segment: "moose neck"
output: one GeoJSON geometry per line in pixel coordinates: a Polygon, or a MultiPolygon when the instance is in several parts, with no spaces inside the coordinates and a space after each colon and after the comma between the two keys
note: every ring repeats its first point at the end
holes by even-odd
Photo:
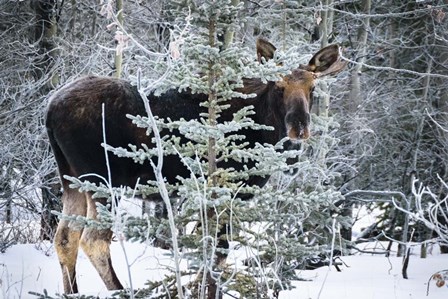
{"type": "Polygon", "coordinates": [[[285,112],[281,108],[280,104],[282,99],[276,93],[275,86],[275,82],[270,82],[264,83],[259,79],[244,79],[244,87],[237,91],[247,94],[255,94],[255,97],[246,99],[236,99],[232,100],[232,114],[244,107],[250,105],[254,106],[255,115],[251,116],[256,123],[273,127],[275,130],[263,130],[257,131],[257,142],[262,143],[276,144],[280,139],[286,136],[286,132],[284,122],[285,112]]]}
{"type": "Polygon", "coordinates": [[[278,93],[275,87],[275,82],[268,82],[264,90],[263,94],[258,97],[259,98],[256,104],[254,104],[256,114],[255,115],[254,119],[257,123],[262,124],[273,127],[273,130],[262,130],[263,142],[271,144],[275,144],[283,138],[286,137],[286,128],[284,122],[286,113],[283,104],[282,95],[278,93]]]}

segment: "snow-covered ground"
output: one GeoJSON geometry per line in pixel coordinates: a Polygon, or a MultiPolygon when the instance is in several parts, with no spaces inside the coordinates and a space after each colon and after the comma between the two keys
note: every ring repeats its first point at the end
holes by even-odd
{"type": "MultiPolygon", "coordinates": [[[[448,255],[440,255],[438,245],[431,245],[427,259],[419,258],[419,246],[412,247],[413,251],[408,268],[409,279],[403,279],[401,274],[402,266],[402,258],[398,258],[394,251],[388,259],[384,255],[358,254],[342,257],[341,273],[334,268],[325,267],[312,271],[300,271],[299,276],[304,280],[294,282],[295,289],[281,292],[280,298],[287,299],[448,299],[448,287],[437,288],[433,279],[429,285],[429,296],[426,296],[428,284],[431,276],[438,271],[448,269],[448,255]]],[[[0,298],[37,298],[28,292],[42,293],[45,288],[50,296],[63,292],[62,279],[58,259],[51,242],[42,242],[37,244],[24,244],[12,246],[4,254],[0,253],[0,298]]],[[[173,265],[173,260],[168,251],[143,244],[126,242],[122,246],[117,242],[112,242],[111,249],[113,263],[118,276],[125,287],[130,287],[130,280],[134,289],[144,287],[147,280],[160,280],[167,272],[166,268],[173,265]],[[126,252],[131,267],[129,272],[124,252],[126,252]]],[[[77,268],[79,289],[83,294],[104,297],[109,294],[98,274],[82,251],[80,249],[77,268]]],[[[354,236],[375,220],[378,212],[361,208],[356,214],[360,217],[354,226],[354,236]]],[[[241,266],[241,260],[250,255],[249,251],[239,247],[228,255],[227,263],[241,266]]],[[[385,244],[379,243],[360,244],[359,248],[370,251],[384,251],[385,244]]],[[[141,201],[126,201],[127,212],[141,213],[141,201]]],[[[185,269],[186,261],[180,266],[185,269]]]]}
{"type": "MultiPolygon", "coordinates": [[[[438,254],[430,255],[425,259],[421,259],[418,252],[411,256],[408,271],[408,279],[402,279],[402,259],[395,256],[388,258],[383,256],[366,254],[341,257],[348,266],[341,266],[342,272],[338,272],[334,269],[322,268],[312,271],[302,271],[301,276],[310,281],[302,281],[294,283],[296,289],[283,292],[281,298],[307,299],[311,298],[332,299],[421,299],[425,298],[436,299],[448,299],[448,287],[439,288],[435,286],[435,281],[431,280],[429,287],[429,296],[426,296],[428,283],[431,276],[436,272],[447,268],[448,256],[438,254]]],[[[438,247],[433,249],[438,252],[438,247]]]]}
{"type": "MultiPolygon", "coordinates": [[[[425,259],[420,259],[417,251],[411,256],[408,272],[409,279],[403,279],[401,275],[401,268],[402,259],[394,256],[387,258],[383,256],[366,254],[360,254],[342,257],[347,266],[341,266],[342,272],[338,272],[333,268],[324,267],[313,271],[301,271],[299,275],[307,281],[294,282],[295,290],[281,292],[280,298],[309,299],[307,298],[336,299],[420,299],[424,298],[437,299],[448,299],[448,287],[437,288],[434,281],[430,282],[428,298],[426,295],[428,280],[436,272],[447,268],[448,256],[438,254],[438,247],[434,246],[431,254],[425,259]]],[[[34,298],[28,291],[42,292],[45,288],[51,296],[62,291],[62,282],[60,270],[56,255],[51,243],[42,243],[38,246],[32,244],[16,245],[8,249],[6,253],[0,255],[0,297],[7,298],[34,298]]],[[[146,280],[161,278],[165,272],[164,267],[172,263],[172,259],[166,255],[167,251],[141,244],[131,243],[124,243],[131,264],[131,273],[134,288],[143,287],[146,280]]],[[[107,292],[100,278],[84,254],[80,251],[77,271],[79,286],[83,294],[104,296],[107,292]]],[[[123,249],[118,242],[114,242],[111,247],[114,264],[120,280],[129,286],[129,282],[123,249]]],[[[236,256],[244,255],[244,250],[240,249],[236,256]]],[[[375,244],[370,244],[370,249],[375,244]]],[[[414,252],[419,248],[415,247],[414,252]]]]}

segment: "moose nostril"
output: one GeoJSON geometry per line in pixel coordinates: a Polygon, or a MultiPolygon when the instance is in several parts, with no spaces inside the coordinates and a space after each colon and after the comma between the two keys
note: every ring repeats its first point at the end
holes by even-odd
{"type": "Polygon", "coordinates": [[[308,128],[307,127],[305,128],[304,129],[300,131],[300,139],[308,139],[310,137],[310,133],[308,128]]]}
{"type": "Polygon", "coordinates": [[[287,134],[290,140],[294,142],[296,142],[301,138],[300,136],[300,132],[296,132],[298,131],[294,128],[290,127],[289,129],[288,127],[288,132],[287,134]]]}
{"type": "Polygon", "coordinates": [[[299,140],[305,140],[309,138],[310,136],[309,128],[305,126],[306,127],[298,126],[289,126],[288,124],[287,129],[287,135],[291,141],[295,142],[299,142],[299,140]]]}

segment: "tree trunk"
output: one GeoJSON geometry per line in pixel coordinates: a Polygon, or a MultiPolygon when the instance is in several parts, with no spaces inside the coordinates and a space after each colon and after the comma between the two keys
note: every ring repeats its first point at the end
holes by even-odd
{"type": "Polygon", "coordinates": [[[59,198],[63,195],[60,188],[60,184],[53,184],[46,187],[41,188],[42,194],[42,204],[41,221],[40,240],[53,240],[54,235],[58,222],[58,220],[56,216],[52,214],[52,211],[61,211],[61,206],[59,198]]]}
{"type": "MultiPolygon", "coordinates": [[[[59,53],[56,46],[55,39],[57,32],[57,18],[56,14],[57,0],[34,0],[32,3],[36,17],[36,21],[34,29],[34,40],[39,46],[38,56],[35,62],[35,74],[36,80],[44,80],[45,83],[39,92],[46,94],[58,85],[59,81],[59,75],[56,68],[59,53]]],[[[50,192],[48,190],[59,190],[61,184],[57,183],[52,185],[42,187],[42,203],[41,226],[41,239],[52,239],[57,223],[57,217],[51,213],[51,210],[60,210],[55,202],[57,202],[55,198],[56,191],[50,192]]],[[[44,178],[44,181],[48,181],[48,178],[44,178]]]]}
{"type": "MultiPolygon", "coordinates": [[[[428,94],[430,87],[430,76],[426,76],[423,81],[423,93],[420,101],[421,105],[418,105],[421,107],[420,118],[419,123],[416,129],[415,138],[415,142],[414,151],[410,167],[411,172],[409,184],[409,191],[410,197],[412,196],[411,192],[412,186],[415,180],[419,178],[417,165],[418,163],[420,149],[423,137],[423,130],[425,125],[425,121],[426,117],[425,112],[426,103],[428,102],[428,94]]],[[[402,243],[407,242],[408,237],[409,225],[409,215],[405,213],[404,218],[402,238],[402,243]]],[[[405,250],[404,245],[400,244],[398,249],[397,256],[402,256],[405,254],[405,250]]],[[[432,70],[432,59],[429,59],[426,71],[429,74],[432,70]]],[[[411,208],[409,201],[406,204],[406,208],[409,212],[411,208]]]]}
{"type": "MultiPolygon", "coordinates": [[[[361,89],[360,76],[362,72],[363,62],[364,64],[366,53],[366,48],[368,33],[368,29],[370,26],[370,18],[367,16],[362,19],[362,25],[359,30],[358,34],[357,45],[357,61],[351,74],[351,81],[349,98],[349,102],[351,106],[350,112],[356,112],[360,103],[362,98],[361,93],[361,89]]],[[[370,14],[371,6],[371,0],[362,0],[362,13],[366,14],[366,15],[370,14]]]]}
{"type": "MultiPolygon", "coordinates": [[[[228,48],[230,44],[232,44],[234,37],[234,33],[236,32],[232,29],[228,27],[227,27],[225,31],[224,38],[224,43],[223,48],[226,49],[228,48]]],[[[234,6],[238,6],[240,4],[240,0],[231,0],[231,4],[234,6]]]]}
{"type": "Polygon", "coordinates": [[[12,190],[11,185],[9,182],[10,177],[9,168],[7,168],[5,174],[2,178],[2,183],[0,186],[0,199],[5,202],[4,207],[5,205],[5,210],[4,219],[1,220],[4,221],[9,224],[11,224],[13,219],[12,218],[12,206],[13,194],[12,190]]]}
{"type": "Polygon", "coordinates": [[[77,9],[76,0],[71,0],[71,17],[69,23],[69,31],[73,33],[75,31],[75,27],[77,18],[77,9]]]}
{"type": "Polygon", "coordinates": [[[37,79],[44,79],[46,82],[43,92],[47,92],[57,86],[59,82],[59,76],[55,68],[58,55],[55,39],[57,31],[56,14],[56,0],[36,0],[33,2],[36,19],[36,23],[34,33],[34,40],[39,44],[39,55],[35,63],[35,73],[37,79]]]}
{"type": "MultiPolygon", "coordinates": [[[[319,81],[317,87],[321,91],[315,97],[316,103],[314,113],[319,116],[328,117],[329,106],[330,102],[330,96],[328,92],[328,84],[324,81],[319,81]]],[[[327,47],[328,43],[328,38],[329,32],[333,31],[332,27],[333,23],[331,19],[333,15],[329,12],[328,7],[332,4],[332,0],[324,0],[324,8],[321,15],[322,19],[319,25],[319,31],[321,32],[320,36],[322,37],[321,42],[321,48],[327,47]]]]}
{"type": "MultiPolygon", "coordinates": [[[[123,51],[117,49],[121,49],[120,45],[119,47],[118,45],[115,55],[114,62],[115,70],[113,76],[117,78],[121,78],[123,56],[122,52],[123,51]]],[[[124,17],[123,16],[123,0],[116,0],[116,8],[118,13],[117,16],[117,20],[119,24],[119,26],[123,26],[124,17]]],[[[116,42],[120,43],[120,40],[116,42]]]]}
{"type": "MultiPolygon", "coordinates": [[[[445,128],[448,128],[448,87],[443,89],[441,94],[439,108],[440,115],[437,121],[445,128]]],[[[441,136],[440,140],[444,140],[445,144],[444,148],[444,152],[441,153],[441,161],[444,161],[445,164],[442,171],[440,171],[445,173],[439,175],[442,177],[446,177],[448,174],[448,166],[445,161],[448,161],[448,152],[447,154],[448,146],[448,131],[438,128],[439,132],[439,136],[441,136]]],[[[438,193],[440,198],[445,198],[447,190],[441,185],[440,189],[438,193]]],[[[444,254],[448,253],[448,245],[440,245],[440,251],[444,254]]],[[[445,218],[439,215],[439,223],[442,225],[448,225],[445,218]]],[[[448,57],[442,61],[445,66],[448,60],[448,57]]]]}
{"type": "MultiPolygon", "coordinates": [[[[214,68],[214,62],[210,61],[208,69],[208,86],[209,90],[208,99],[208,123],[211,127],[215,127],[217,124],[217,120],[216,109],[218,104],[217,101],[217,94],[215,88],[216,79],[217,74],[214,68]]],[[[218,185],[218,179],[215,175],[217,170],[216,147],[216,139],[212,137],[209,137],[208,144],[208,183],[212,188],[218,185]]],[[[220,291],[218,288],[216,280],[210,275],[212,274],[208,272],[206,273],[207,283],[206,295],[208,299],[214,299],[218,295],[221,299],[220,291]]],[[[216,47],[216,20],[212,17],[209,21],[209,46],[213,48],[216,47]]],[[[207,221],[213,222],[212,218],[215,216],[215,212],[213,208],[209,208],[207,212],[207,221]]],[[[212,193],[211,195],[212,199],[216,197],[216,194],[212,193]]],[[[209,241],[207,246],[213,246],[209,241]]],[[[206,251],[209,252],[210,248],[206,251]]],[[[208,259],[208,256],[204,257],[208,259]]],[[[209,257],[213,259],[215,257],[209,257]]]]}
{"type": "MultiPolygon", "coordinates": [[[[367,16],[362,19],[362,24],[358,32],[358,36],[356,44],[357,54],[357,64],[355,65],[350,78],[350,87],[349,98],[347,106],[347,110],[349,115],[357,115],[358,109],[362,103],[361,82],[360,77],[365,59],[367,44],[368,29],[370,26],[370,18],[367,16]]],[[[362,13],[366,14],[366,15],[370,14],[371,6],[371,0],[362,0],[362,13]]],[[[345,228],[341,231],[341,235],[343,235],[344,239],[351,240],[352,228],[345,228]]],[[[343,206],[342,215],[347,216],[352,216],[352,206],[350,205],[343,206]]]]}
{"type": "Polygon", "coordinates": [[[402,272],[402,276],[404,279],[408,279],[407,268],[408,270],[410,255],[410,249],[409,247],[406,251],[405,256],[403,261],[402,272]]]}
{"type": "MultiPolygon", "coordinates": [[[[333,13],[329,9],[333,2],[332,0],[324,0],[324,8],[321,15],[322,19],[319,25],[319,29],[321,38],[321,48],[328,46],[329,33],[333,31],[333,13]]],[[[317,87],[321,92],[316,95],[314,100],[316,101],[315,110],[313,111],[316,115],[324,117],[328,117],[329,115],[330,95],[328,91],[328,84],[324,81],[319,81],[317,87]]],[[[352,227],[342,227],[340,231],[341,237],[345,239],[350,241],[352,236],[352,227]]],[[[351,204],[343,206],[341,210],[341,216],[352,217],[352,208],[351,204]]],[[[321,153],[322,157],[320,159],[321,161],[325,161],[325,157],[327,153],[321,153]]]]}
{"type": "Polygon", "coordinates": [[[331,4],[332,0],[325,0],[323,4],[324,4],[324,8],[321,15],[322,19],[320,24],[321,38],[322,36],[321,42],[321,46],[322,48],[328,45],[329,28],[328,26],[330,22],[329,21],[329,17],[328,19],[329,13],[328,6],[331,4]]]}

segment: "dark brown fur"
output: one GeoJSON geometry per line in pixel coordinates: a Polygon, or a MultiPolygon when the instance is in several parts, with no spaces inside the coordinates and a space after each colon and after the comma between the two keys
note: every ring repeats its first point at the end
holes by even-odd
{"type": "MultiPolygon", "coordinates": [[[[82,193],[69,188],[65,175],[76,177],[95,173],[107,179],[106,161],[103,148],[102,115],[102,103],[105,107],[106,143],[112,146],[127,148],[129,144],[138,145],[151,143],[144,130],[133,125],[126,115],[146,115],[143,103],[135,87],[122,80],[102,77],[88,76],[68,84],[51,97],[48,109],[46,123],[49,138],[58,166],[64,189],[62,199],[64,215],[80,215],[95,219],[97,215],[95,202],[89,193],[82,193]]],[[[232,99],[231,108],[223,112],[222,118],[229,121],[235,112],[248,105],[253,105],[256,113],[253,117],[256,122],[274,127],[274,131],[263,131],[249,130],[242,132],[249,143],[253,144],[257,142],[274,144],[287,135],[293,141],[309,138],[311,94],[315,79],[321,75],[334,74],[343,68],[338,59],[338,47],[333,45],[318,52],[311,60],[309,66],[302,66],[278,82],[269,82],[264,84],[259,80],[246,80],[242,92],[258,94],[254,99],[232,99]]],[[[108,289],[121,289],[122,286],[113,269],[110,256],[109,246],[112,235],[111,230],[98,230],[91,228],[80,230],[73,229],[70,220],[60,220],[55,238],[55,247],[58,254],[63,274],[64,291],[69,294],[78,292],[75,270],[78,247],[82,248],[97,270],[108,289]]],[[[197,119],[202,111],[198,104],[206,99],[206,95],[194,95],[187,92],[181,93],[172,90],[159,97],[149,95],[152,113],[161,118],[181,119],[197,119]]],[[[108,154],[114,186],[134,186],[139,178],[142,183],[154,178],[153,171],[149,164],[136,164],[130,159],[108,154]]],[[[164,160],[163,174],[168,182],[175,182],[177,176],[185,176],[190,175],[177,156],[166,156],[164,160]]],[[[257,51],[260,60],[273,58],[275,47],[265,40],[258,40],[257,51]]],[[[246,183],[263,186],[267,178],[253,177],[246,183]]],[[[86,176],[89,181],[100,182],[97,176],[86,176]]],[[[241,164],[233,164],[234,168],[242,168],[241,164]]]]}

